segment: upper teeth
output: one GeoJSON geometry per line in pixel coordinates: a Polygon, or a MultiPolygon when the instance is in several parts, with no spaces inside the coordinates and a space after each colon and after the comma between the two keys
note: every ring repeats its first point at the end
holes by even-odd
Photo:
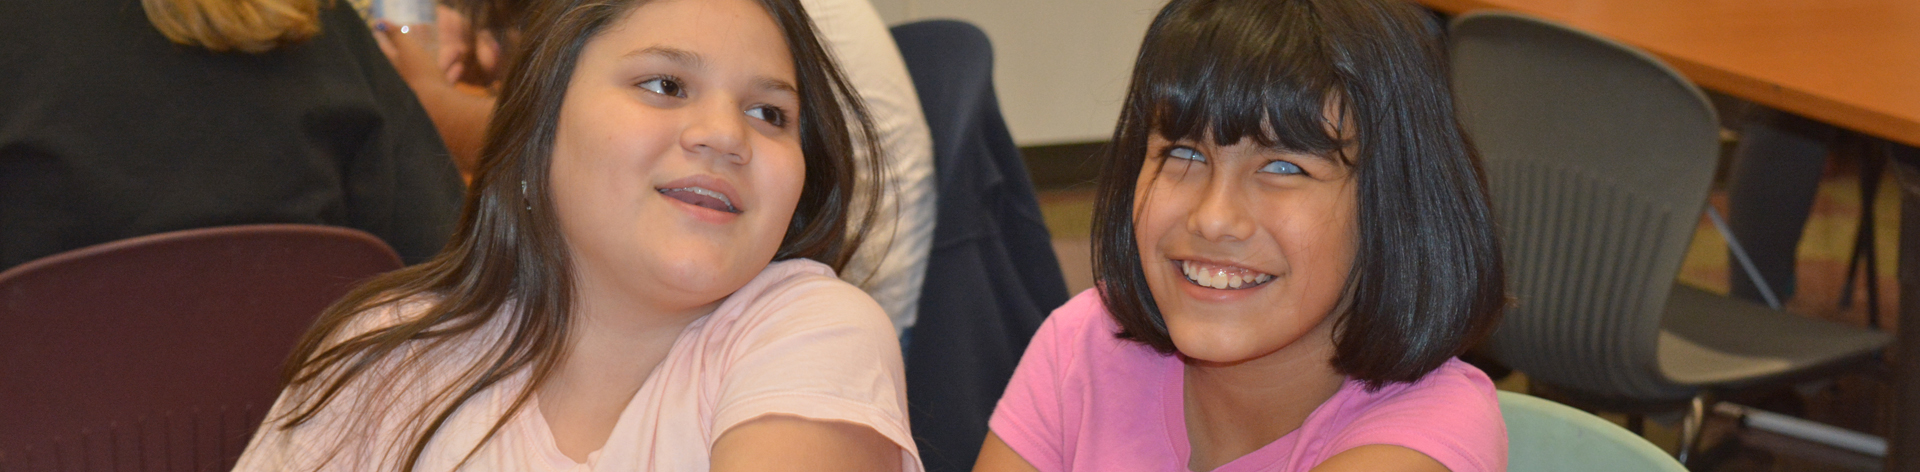
{"type": "Polygon", "coordinates": [[[718,192],[700,187],[683,187],[681,188],[662,189],[663,192],[674,191],[681,191],[690,192],[710,197],[719,200],[726,205],[729,210],[735,210],[736,208],[726,196],[718,192]]]}
{"type": "Polygon", "coordinates": [[[1272,279],[1272,275],[1235,268],[1203,268],[1198,264],[1188,261],[1182,261],[1181,265],[1185,276],[1196,284],[1216,289],[1237,289],[1242,287],[1262,284],[1272,279]]]}

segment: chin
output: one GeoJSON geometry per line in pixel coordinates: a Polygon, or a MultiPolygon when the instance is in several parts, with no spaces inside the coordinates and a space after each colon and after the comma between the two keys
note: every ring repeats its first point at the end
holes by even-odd
{"type": "Polygon", "coordinates": [[[732,270],[728,270],[731,261],[706,257],[681,257],[666,261],[662,264],[663,268],[655,277],[659,277],[664,284],[676,290],[703,292],[732,279],[732,270]]]}
{"type": "Polygon", "coordinates": [[[1184,333],[1169,326],[1170,336],[1177,351],[1183,356],[1194,361],[1215,364],[1233,364],[1262,357],[1279,349],[1260,346],[1258,340],[1227,333],[1184,333]]]}

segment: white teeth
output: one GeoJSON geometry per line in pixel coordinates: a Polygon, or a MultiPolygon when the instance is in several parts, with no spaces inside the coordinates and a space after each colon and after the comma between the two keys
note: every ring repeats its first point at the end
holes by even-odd
{"type": "Polygon", "coordinates": [[[1198,285],[1216,289],[1237,289],[1259,285],[1270,281],[1274,276],[1262,273],[1249,274],[1227,274],[1225,270],[1217,269],[1204,269],[1193,263],[1186,261],[1181,261],[1181,270],[1188,279],[1198,285]]]}
{"type": "Polygon", "coordinates": [[[729,210],[738,210],[727,196],[719,192],[700,187],[689,187],[662,189],[664,191],[684,191],[706,196],[719,200],[728,207],[729,210]]]}

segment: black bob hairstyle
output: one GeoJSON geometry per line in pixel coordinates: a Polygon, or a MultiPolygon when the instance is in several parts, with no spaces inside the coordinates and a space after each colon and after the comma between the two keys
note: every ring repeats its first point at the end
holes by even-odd
{"type": "Polygon", "coordinates": [[[1093,225],[1094,267],[1105,305],[1121,327],[1118,337],[1144,343],[1165,354],[1177,352],[1145,281],[1134,233],[1135,185],[1145,162],[1150,132],[1171,139],[1210,140],[1224,146],[1249,138],[1264,146],[1339,157],[1357,181],[1358,242],[1335,324],[1333,368],[1376,389],[1390,382],[1413,382],[1487,335],[1497,323],[1506,302],[1502,261],[1479,159],[1456,119],[1439,25],[1432,17],[1401,0],[1174,0],[1155,17],[1143,42],[1113,140],[1104,153],[1093,225]],[[1329,134],[1328,103],[1353,125],[1339,136],[1329,134]]]}

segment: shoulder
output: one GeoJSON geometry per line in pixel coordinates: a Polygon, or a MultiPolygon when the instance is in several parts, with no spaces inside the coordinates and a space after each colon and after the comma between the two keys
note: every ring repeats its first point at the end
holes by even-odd
{"type": "MultiPolygon", "coordinates": [[[[308,396],[332,387],[336,376],[363,362],[365,366],[346,383],[337,386],[345,396],[372,395],[394,395],[390,400],[412,396],[419,390],[437,388],[459,381],[467,370],[495,347],[511,328],[513,306],[510,302],[491,314],[477,313],[466,316],[486,318],[474,329],[455,328],[452,336],[424,337],[412,332],[417,324],[435,316],[445,298],[435,294],[418,294],[376,305],[352,314],[334,326],[313,353],[317,354],[347,344],[353,344],[347,352],[350,360],[307,366],[316,369],[316,379],[288,387],[288,392],[305,402],[308,396]],[[391,351],[381,351],[382,340],[395,335],[407,335],[407,339],[398,342],[391,351]],[[400,394],[388,391],[397,388],[393,382],[404,384],[400,394]]],[[[463,318],[434,318],[430,329],[441,329],[464,324],[463,318]]]]}
{"type": "MultiPolygon", "coordinates": [[[[757,358],[783,359],[787,364],[804,363],[803,359],[846,366],[865,365],[891,359],[893,364],[899,364],[899,342],[890,318],[872,298],[855,286],[836,278],[830,268],[812,260],[795,259],[771,263],[763,272],[723,302],[698,328],[698,343],[733,364],[754,363],[757,358]]],[[[895,370],[898,366],[873,366],[895,370]]]]}
{"type": "Polygon", "coordinates": [[[1096,287],[1079,293],[1051,312],[1035,333],[1022,357],[1021,364],[1048,371],[1045,375],[1063,380],[1075,377],[1077,372],[1124,369],[1144,363],[1150,363],[1163,357],[1146,345],[1118,338],[1120,327],[1107,310],[1096,287]]]}
{"type": "Polygon", "coordinates": [[[874,327],[886,333],[893,333],[891,321],[873,298],[857,287],[837,278],[828,266],[805,258],[773,262],[746,285],[729,297],[714,313],[712,322],[717,326],[730,324],[733,329],[764,327],[768,324],[781,325],[829,325],[859,328],[864,331],[874,327]]]}
{"type": "Polygon", "coordinates": [[[1505,470],[1506,432],[1494,387],[1484,373],[1457,359],[1450,359],[1439,368],[1414,383],[1391,384],[1369,393],[1358,382],[1351,382],[1337,397],[1346,397],[1337,402],[1330,402],[1349,423],[1329,439],[1329,451],[1336,454],[1343,450],[1374,444],[1402,446],[1423,453],[1457,472],[1505,470]]]}
{"type": "Polygon", "coordinates": [[[327,344],[332,345],[359,336],[397,326],[420,319],[443,299],[439,296],[422,294],[406,297],[372,306],[351,314],[329,335],[327,344]]]}
{"type": "Polygon", "coordinates": [[[716,309],[701,328],[691,352],[710,368],[703,374],[713,399],[711,430],[721,434],[741,424],[773,413],[813,420],[842,422],[871,428],[901,447],[904,463],[918,463],[906,414],[904,368],[897,338],[890,319],[870,297],[856,287],[834,277],[831,270],[819,262],[797,259],[775,262],[716,309]]]}
{"type": "Polygon", "coordinates": [[[1164,430],[1162,411],[1168,382],[1178,382],[1179,361],[1145,345],[1117,338],[1119,328],[1109,315],[1096,288],[1082,292],[1051,313],[1027,347],[993,412],[988,427],[1007,447],[1040,470],[1067,470],[1076,466],[1098,468],[1076,460],[1112,465],[1111,457],[1134,457],[1141,453],[1139,439],[1164,430]],[[1129,449],[1127,456],[1111,456],[1119,448],[1129,449]],[[1090,452],[1102,458],[1083,458],[1082,452],[1090,452]]]}
{"type": "Polygon", "coordinates": [[[1119,330],[1117,323],[1112,319],[1097,288],[1090,288],[1074,296],[1061,306],[1052,311],[1044,322],[1040,330],[1059,337],[1084,338],[1089,341],[1114,337],[1119,330]]]}
{"type": "Polygon", "coordinates": [[[1077,294],[1060,307],[1051,312],[1034,336],[1032,344],[1043,345],[1064,355],[1093,354],[1098,357],[1102,354],[1131,350],[1150,349],[1141,344],[1117,338],[1120,328],[1105,306],[1098,289],[1094,287],[1077,294]]]}
{"type": "MultiPolygon", "coordinates": [[[[415,340],[405,341],[392,351],[374,355],[367,347],[352,351],[348,356],[365,356],[364,368],[344,379],[345,370],[360,363],[350,357],[326,366],[313,366],[315,378],[285,388],[243,455],[238,470],[359,470],[376,468],[396,451],[391,448],[407,444],[419,425],[409,420],[417,413],[443,406],[447,389],[463,379],[460,372],[480,359],[488,340],[497,339],[505,317],[498,316],[488,324],[449,343],[437,344],[415,340]],[[297,425],[286,423],[298,413],[309,416],[297,425]]],[[[362,337],[383,335],[381,331],[419,321],[443,300],[438,295],[417,295],[379,304],[347,315],[328,332],[316,353],[362,337]]],[[[455,441],[477,441],[474,434],[457,431],[436,439],[434,452],[455,441]]],[[[524,382],[525,371],[499,383],[478,398],[494,398],[499,388],[515,388],[524,382]]],[[[454,420],[499,412],[503,407],[474,408],[466,405],[454,420]]]]}

